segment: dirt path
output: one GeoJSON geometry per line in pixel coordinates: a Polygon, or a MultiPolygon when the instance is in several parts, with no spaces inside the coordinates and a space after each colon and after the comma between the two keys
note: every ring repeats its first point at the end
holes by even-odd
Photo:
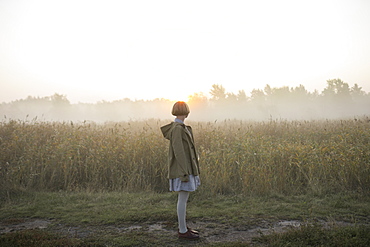
{"type": "MultiPolygon", "coordinates": [[[[135,233],[144,232],[154,234],[169,242],[166,246],[176,246],[176,230],[166,222],[160,222],[153,224],[118,225],[86,226],[77,226],[71,227],[60,224],[54,220],[36,219],[14,219],[0,222],[0,234],[30,229],[47,229],[53,232],[61,233],[71,237],[84,239],[92,236],[106,233],[115,234],[135,233]]],[[[189,227],[196,229],[201,233],[201,238],[200,242],[204,244],[220,242],[233,242],[238,241],[251,243],[252,238],[267,234],[284,232],[292,228],[298,228],[304,223],[297,220],[289,220],[273,222],[269,222],[264,220],[261,220],[255,225],[232,226],[225,224],[214,222],[205,222],[201,221],[193,222],[188,222],[189,227]]],[[[345,226],[353,224],[343,222],[323,222],[318,222],[325,227],[333,225],[345,226]]]]}

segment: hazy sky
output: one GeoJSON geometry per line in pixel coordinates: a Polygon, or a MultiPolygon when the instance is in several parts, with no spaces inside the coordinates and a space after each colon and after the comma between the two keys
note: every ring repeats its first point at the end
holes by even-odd
{"type": "Polygon", "coordinates": [[[213,84],[222,84],[229,93],[244,89],[248,95],[254,88],[263,89],[266,84],[275,87],[288,86],[293,87],[303,84],[310,92],[317,88],[320,92],[326,85],[326,80],[339,78],[353,86],[357,82],[366,92],[370,92],[370,0],[332,0],[288,1],[284,0],[256,1],[211,0],[207,1],[147,0],[118,1],[40,0],[0,0],[0,103],[31,96],[49,96],[55,93],[64,94],[72,103],[83,102],[111,101],[124,98],[141,99],[168,98],[172,100],[186,100],[188,95],[201,92],[208,94],[213,84]]]}

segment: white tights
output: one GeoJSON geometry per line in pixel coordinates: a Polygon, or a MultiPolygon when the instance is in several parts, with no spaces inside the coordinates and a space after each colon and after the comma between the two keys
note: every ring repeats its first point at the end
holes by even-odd
{"type": "Polygon", "coordinates": [[[189,195],[189,192],[185,191],[182,191],[178,192],[178,194],[177,211],[179,227],[179,231],[180,233],[184,233],[187,232],[186,215],[186,208],[189,195]]]}

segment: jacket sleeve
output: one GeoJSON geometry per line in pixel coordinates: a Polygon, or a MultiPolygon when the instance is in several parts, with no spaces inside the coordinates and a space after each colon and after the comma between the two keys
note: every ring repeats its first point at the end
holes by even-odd
{"type": "Polygon", "coordinates": [[[180,176],[181,181],[186,182],[189,180],[189,175],[187,172],[187,168],[186,170],[187,164],[186,165],[187,160],[185,150],[182,139],[184,129],[180,126],[173,128],[172,137],[172,146],[173,150],[177,163],[179,166],[181,177],[180,176]]]}

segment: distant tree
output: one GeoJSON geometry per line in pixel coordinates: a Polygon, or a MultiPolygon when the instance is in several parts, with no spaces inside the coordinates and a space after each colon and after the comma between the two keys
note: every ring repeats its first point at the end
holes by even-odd
{"type": "Polygon", "coordinates": [[[253,89],[251,92],[251,98],[252,102],[256,102],[260,103],[265,101],[266,96],[264,92],[265,91],[263,91],[259,89],[253,89]]]}
{"type": "Polygon", "coordinates": [[[55,94],[50,97],[52,104],[52,108],[50,111],[51,117],[55,120],[70,120],[72,112],[71,111],[71,106],[69,101],[65,95],[63,95],[55,93],[55,94]]]}
{"type": "Polygon", "coordinates": [[[264,89],[264,91],[267,97],[270,97],[268,96],[272,95],[272,89],[269,84],[267,84],[264,89]]]}
{"type": "Polygon", "coordinates": [[[299,87],[291,88],[291,100],[299,104],[302,104],[306,103],[315,97],[316,97],[315,94],[316,93],[318,92],[310,93],[306,88],[302,85],[297,86],[299,87]]]}
{"type": "MultiPolygon", "coordinates": [[[[309,93],[303,85],[291,88],[287,87],[273,88],[268,84],[262,89],[253,89],[248,98],[243,89],[235,93],[227,93],[222,85],[213,84],[210,93],[210,97],[206,96],[201,92],[189,96],[188,102],[192,110],[191,114],[194,120],[207,121],[217,119],[245,119],[264,120],[272,118],[303,119],[328,118],[328,119],[358,116],[370,115],[370,93],[365,92],[357,83],[352,87],[340,79],[327,80],[327,84],[323,91],[315,90],[309,93]]],[[[65,95],[55,93],[54,95],[40,98],[31,96],[7,103],[0,103],[0,116],[5,116],[10,119],[42,119],[56,121],[63,121],[68,120],[79,121],[88,120],[101,122],[106,121],[125,121],[146,118],[168,118],[173,102],[165,99],[157,99],[148,101],[140,100],[133,101],[127,98],[111,102],[103,101],[92,104],[71,104],[65,95]]]]}
{"type": "Polygon", "coordinates": [[[303,85],[298,85],[300,86],[291,89],[291,92],[297,97],[306,97],[310,94],[309,93],[303,85]]]}
{"type": "Polygon", "coordinates": [[[362,87],[359,87],[358,84],[354,84],[354,86],[350,89],[350,93],[353,101],[354,103],[354,110],[351,112],[354,114],[359,115],[357,116],[364,115],[369,115],[370,113],[370,94],[366,94],[366,92],[362,90],[362,87]]]}
{"type": "Polygon", "coordinates": [[[239,90],[237,96],[237,100],[240,102],[244,102],[248,100],[248,98],[244,90],[239,90]]]}
{"type": "Polygon", "coordinates": [[[227,96],[225,88],[221,85],[215,84],[213,84],[210,93],[212,97],[212,100],[217,100],[215,101],[222,100],[226,99],[226,95],[227,96]]]}
{"type": "Polygon", "coordinates": [[[53,106],[59,107],[62,106],[70,105],[70,103],[66,96],[64,95],[58,94],[56,93],[50,97],[53,104],[53,106]]]}
{"type": "Polygon", "coordinates": [[[270,95],[267,95],[275,102],[284,102],[290,99],[291,93],[289,87],[285,86],[278,88],[273,88],[271,91],[270,95]]]}
{"type": "Polygon", "coordinates": [[[188,103],[192,105],[197,107],[198,106],[206,105],[208,100],[206,96],[202,93],[194,93],[194,94],[189,96],[188,99],[188,103]]]}
{"type": "Polygon", "coordinates": [[[362,90],[362,87],[359,87],[358,84],[354,84],[354,86],[350,89],[350,93],[353,97],[354,98],[361,97],[367,94],[366,93],[366,92],[362,90]]]}
{"type": "Polygon", "coordinates": [[[323,103],[322,108],[324,111],[326,116],[330,118],[331,117],[347,117],[353,114],[354,108],[353,101],[350,94],[350,89],[348,83],[343,82],[341,79],[332,79],[327,81],[327,87],[322,91],[323,103]]]}
{"type": "Polygon", "coordinates": [[[266,106],[269,114],[273,117],[285,117],[285,112],[290,109],[291,104],[289,102],[291,95],[289,88],[289,87],[286,86],[278,88],[272,88],[268,85],[267,84],[264,90],[266,94],[266,106]]]}
{"type": "Polygon", "coordinates": [[[350,89],[348,83],[343,82],[341,79],[330,79],[332,80],[327,80],[327,87],[322,91],[323,96],[328,97],[334,97],[343,99],[350,98],[350,89]]]}
{"type": "Polygon", "coordinates": [[[266,103],[266,96],[263,90],[259,89],[253,89],[250,94],[251,94],[250,99],[251,99],[249,104],[250,106],[251,111],[250,115],[257,119],[264,119],[268,118],[269,115],[266,103]]]}
{"type": "Polygon", "coordinates": [[[228,93],[226,94],[227,96],[227,101],[233,103],[233,102],[236,103],[238,99],[237,95],[233,93],[228,93]]]}

